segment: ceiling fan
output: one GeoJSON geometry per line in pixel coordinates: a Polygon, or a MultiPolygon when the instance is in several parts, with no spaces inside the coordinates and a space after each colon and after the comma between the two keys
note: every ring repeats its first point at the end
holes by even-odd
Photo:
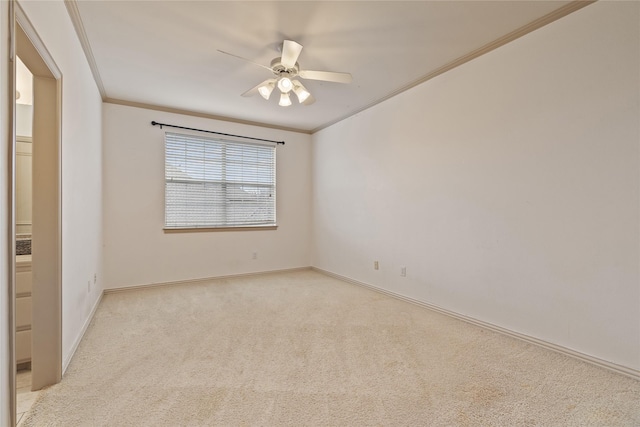
{"type": "Polygon", "coordinates": [[[293,92],[297,97],[300,104],[307,105],[312,104],[315,100],[308,90],[304,87],[300,81],[293,78],[298,77],[305,79],[341,83],[351,83],[352,77],[350,73],[321,71],[301,70],[297,61],[303,46],[294,41],[288,40],[284,40],[282,50],[282,56],[273,59],[269,67],[254,62],[250,60],[218,49],[219,53],[220,52],[243,60],[271,71],[275,76],[264,81],[241,95],[245,97],[252,96],[258,93],[265,99],[269,99],[276,86],[281,92],[279,103],[280,106],[290,106],[292,103],[290,97],[290,92],[293,92]]]}

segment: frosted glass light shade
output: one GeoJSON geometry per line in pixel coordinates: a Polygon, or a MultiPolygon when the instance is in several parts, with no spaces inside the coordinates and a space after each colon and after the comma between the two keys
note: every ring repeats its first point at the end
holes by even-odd
{"type": "Polygon", "coordinates": [[[274,88],[274,83],[270,83],[260,86],[258,89],[259,94],[266,100],[268,100],[274,88]]]}
{"type": "Polygon", "coordinates": [[[297,97],[300,103],[302,103],[308,99],[310,95],[310,94],[302,84],[298,81],[294,81],[293,84],[293,90],[297,97]]]}
{"type": "Polygon", "coordinates": [[[281,92],[286,93],[290,92],[293,88],[293,85],[290,79],[286,77],[282,77],[278,82],[278,88],[279,88],[281,92]]]}
{"type": "Polygon", "coordinates": [[[289,106],[293,103],[291,101],[288,93],[282,93],[280,98],[279,105],[282,106],[289,106]]]}

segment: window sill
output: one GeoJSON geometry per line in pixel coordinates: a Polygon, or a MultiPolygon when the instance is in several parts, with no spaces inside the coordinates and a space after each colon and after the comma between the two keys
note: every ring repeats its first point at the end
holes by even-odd
{"type": "Polygon", "coordinates": [[[164,228],[163,231],[170,234],[177,233],[206,232],[216,232],[239,231],[258,231],[273,230],[277,230],[278,226],[276,225],[265,225],[263,226],[248,226],[226,227],[209,227],[211,228],[204,227],[182,228],[164,228]]]}

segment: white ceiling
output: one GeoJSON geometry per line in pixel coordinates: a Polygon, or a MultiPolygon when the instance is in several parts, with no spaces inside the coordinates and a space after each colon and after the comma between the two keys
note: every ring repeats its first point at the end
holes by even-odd
{"type": "Polygon", "coordinates": [[[566,5],[568,1],[182,1],[109,1],[84,0],[76,2],[80,20],[71,15],[84,29],[104,91],[104,99],[147,104],[274,126],[311,132],[357,112],[423,79],[434,71],[566,5]],[[348,85],[307,80],[302,81],[316,99],[316,104],[279,107],[275,95],[267,102],[259,96],[246,98],[239,95],[273,75],[267,70],[216,51],[220,49],[268,66],[273,58],[280,56],[278,50],[284,39],[294,40],[304,46],[298,61],[302,69],[349,72],[353,75],[353,83],[348,85]]]}

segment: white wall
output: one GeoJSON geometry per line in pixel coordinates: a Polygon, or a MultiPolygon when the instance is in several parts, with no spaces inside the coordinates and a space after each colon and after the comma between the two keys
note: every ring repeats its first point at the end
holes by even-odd
{"type": "Polygon", "coordinates": [[[640,371],[639,200],[639,4],[635,2],[599,2],[314,135],[313,142],[313,266],[614,363],[640,371]],[[373,260],[380,260],[380,271],[373,271],[373,260]],[[401,266],[407,266],[407,278],[400,277],[401,266]]]}
{"type": "Polygon", "coordinates": [[[105,287],[112,288],[302,267],[310,266],[310,163],[311,139],[309,135],[111,104],[105,104],[103,108],[104,150],[104,177],[105,287]],[[164,133],[173,129],[155,127],[150,124],[152,120],[189,127],[275,140],[285,140],[286,144],[277,146],[277,231],[243,231],[164,233],[164,133]],[[258,252],[258,259],[252,260],[252,252],[258,252]]]}
{"type": "Polygon", "coordinates": [[[101,98],[63,1],[25,1],[20,4],[62,73],[62,260],[62,292],[63,362],[68,363],[93,308],[102,293],[102,204],[101,98]],[[87,281],[91,281],[91,291],[88,290],[87,281]],[[93,283],[94,273],[97,277],[97,284],[93,283]]]}

